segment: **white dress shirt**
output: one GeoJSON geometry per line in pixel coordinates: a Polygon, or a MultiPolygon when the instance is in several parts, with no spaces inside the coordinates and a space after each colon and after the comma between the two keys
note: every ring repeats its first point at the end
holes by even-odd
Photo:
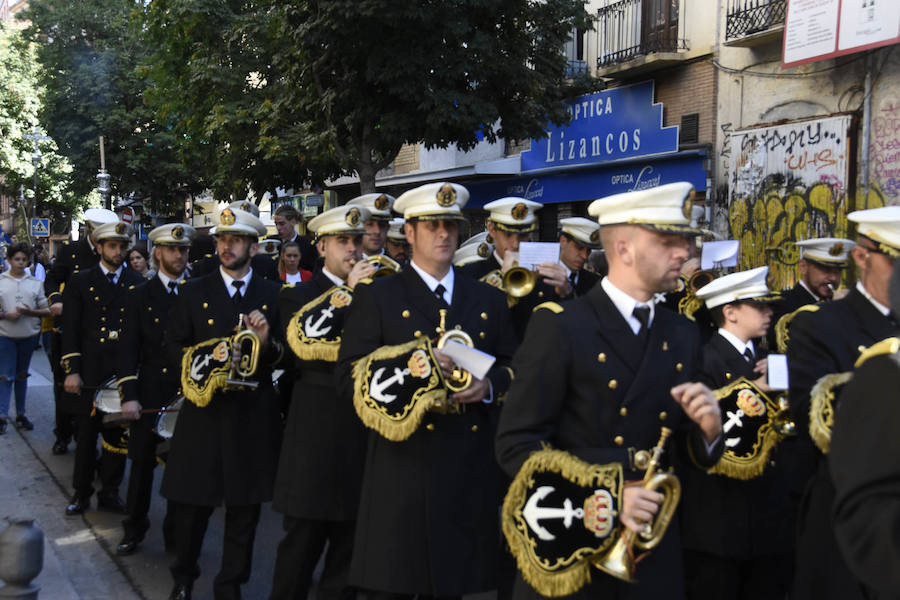
{"type": "MultiPolygon", "coordinates": [[[[173,282],[179,283],[185,279],[183,272],[178,278],[173,279],[169,277],[160,270],[157,273],[157,275],[164,287],[168,289],[168,285],[170,281],[175,281],[173,282]]],[[[172,289],[172,293],[178,295],[178,287],[177,285],[172,289]]]]}
{"type": "Polygon", "coordinates": [[[345,285],[345,281],[342,280],[327,269],[324,265],[322,268],[322,273],[336,286],[341,286],[345,285]]]}
{"type": "Polygon", "coordinates": [[[454,280],[454,269],[451,267],[446,275],[440,280],[438,280],[426,272],[417,265],[414,258],[410,264],[423,280],[428,288],[433,293],[439,284],[443,285],[445,289],[442,297],[449,307],[453,294],[454,280]]]}
{"type": "Polygon", "coordinates": [[[641,323],[633,314],[634,308],[638,306],[650,308],[648,327],[652,326],[655,314],[655,306],[654,301],[640,302],[618,288],[610,281],[608,277],[604,277],[601,281],[601,285],[615,306],[625,319],[634,333],[637,334],[641,327],[641,323]]]}
{"type": "MultiPolygon", "coordinates": [[[[219,268],[220,273],[230,297],[233,297],[237,290],[237,288],[231,284],[235,279],[226,273],[226,272],[221,265],[219,268]]],[[[241,295],[246,295],[250,280],[252,276],[252,268],[250,268],[246,274],[239,280],[244,282],[244,284],[241,288],[241,295]]]]}
{"type": "Polygon", "coordinates": [[[857,290],[865,297],[869,300],[876,309],[885,316],[889,316],[891,308],[882,304],[878,301],[866,290],[861,281],[857,281],[856,286],[857,290]]]}
{"type": "Polygon", "coordinates": [[[755,358],[757,356],[752,339],[746,342],[746,343],[741,340],[731,332],[723,328],[719,328],[717,333],[725,339],[743,356],[748,347],[755,358]]]}
{"type": "Polygon", "coordinates": [[[111,280],[114,285],[118,282],[121,276],[124,267],[121,264],[116,271],[112,271],[105,266],[102,261],[99,264],[104,276],[108,278],[108,273],[115,273],[115,275],[111,280]]]}

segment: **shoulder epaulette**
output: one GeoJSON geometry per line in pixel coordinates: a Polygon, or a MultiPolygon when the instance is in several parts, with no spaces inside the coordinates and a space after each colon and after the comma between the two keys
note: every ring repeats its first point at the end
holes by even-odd
{"type": "Polygon", "coordinates": [[[551,311],[557,314],[563,312],[564,308],[560,304],[556,302],[549,301],[538,305],[532,310],[535,312],[541,309],[546,309],[551,311]]]}
{"type": "Polygon", "coordinates": [[[900,349],[900,338],[896,337],[890,337],[874,344],[863,350],[853,366],[857,368],[869,359],[880,355],[897,353],[900,349]]]}

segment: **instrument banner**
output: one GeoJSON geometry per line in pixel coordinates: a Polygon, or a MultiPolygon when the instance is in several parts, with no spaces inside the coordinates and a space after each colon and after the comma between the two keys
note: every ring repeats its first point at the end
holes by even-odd
{"type": "Polygon", "coordinates": [[[849,382],[853,373],[849,372],[828,374],[819,379],[810,392],[809,430],[810,436],[819,450],[824,454],[828,454],[830,450],[830,444],[836,406],[836,400],[844,386],[849,382]]]}
{"type": "Polygon", "coordinates": [[[776,323],[775,329],[776,341],[777,353],[786,354],[790,337],[789,332],[792,320],[799,314],[805,312],[816,312],[820,307],[816,304],[809,304],[800,307],[796,310],[780,317],[776,323]]]}
{"type": "Polygon", "coordinates": [[[118,454],[127,455],[128,451],[128,444],[130,436],[130,429],[127,425],[104,428],[101,432],[101,444],[103,449],[109,452],[118,454]]]}
{"type": "Polygon", "coordinates": [[[302,360],[319,360],[336,362],[340,348],[344,314],[352,300],[352,289],[345,286],[334,286],[323,294],[306,304],[291,317],[287,329],[287,341],[295,355],[302,360]]]}
{"type": "Polygon", "coordinates": [[[763,473],[772,451],[784,436],[779,432],[775,424],[781,410],[779,403],[768,396],[750,380],[742,377],[727,386],[714,391],[723,419],[723,435],[724,450],[722,458],[707,472],[744,480],[751,479],[763,473]]]}
{"type": "Polygon", "coordinates": [[[193,346],[185,348],[182,360],[181,381],[182,390],[185,398],[199,407],[204,407],[208,405],[216,391],[225,387],[231,367],[231,358],[232,354],[230,338],[224,337],[210,339],[193,346]]]}
{"type": "Polygon", "coordinates": [[[596,465],[585,462],[564,451],[547,448],[534,453],[528,458],[512,482],[504,500],[501,517],[503,531],[523,578],[540,594],[549,598],[573,594],[589,582],[592,560],[599,557],[613,545],[621,529],[618,520],[622,498],[623,475],[621,464],[596,465]]]}
{"type": "Polygon", "coordinates": [[[422,337],[402,345],[384,346],[359,360],[353,368],[354,388],[354,408],[365,425],[392,441],[402,441],[410,437],[418,427],[427,411],[444,407],[447,403],[447,393],[439,365],[434,355],[429,339],[422,337]]]}

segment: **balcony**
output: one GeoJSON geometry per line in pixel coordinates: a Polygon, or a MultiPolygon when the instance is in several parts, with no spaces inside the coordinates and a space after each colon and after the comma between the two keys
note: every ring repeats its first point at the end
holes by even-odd
{"type": "Polygon", "coordinates": [[[735,46],[748,47],[758,45],[781,39],[786,13],[786,0],[728,0],[726,19],[725,44],[729,46],[735,46]]]}
{"type": "Polygon", "coordinates": [[[619,0],[599,9],[594,25],[597,36],[597,75],[604,77],[629,77],[645,71],[655,70],[685,60],[685,51],[689,49],[685,34],[684,0],[619,0]]]}

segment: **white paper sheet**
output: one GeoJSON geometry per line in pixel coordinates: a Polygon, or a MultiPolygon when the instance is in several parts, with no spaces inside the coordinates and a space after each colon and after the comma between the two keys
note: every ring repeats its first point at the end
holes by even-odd
{"type": "Polygon", "coordinates": [[[769,386],[776,390],[787,390],[789,385],[787,359],[785,354],[769,354],[767,358],[767,381],[769,386]]]}
{"type": "Polygon", "coordinates": [[[701,260],[701,269],[705,270],[712,269],[737,266],[737,258],[739,247],[739,240],[725,240],[723,241],[715,241],[705,242],[702,247],[701,260]]]}
{"type": "Polygon", "coordinates": [[[490,369],[496,360],[494,356],[452,340],[449,340],[440,351],[451,358],[455,364],[469,372],[478,379],[484,379],[490,369]]]}
{"type": "Polygon", "coordinates": [[[555,242],[521,242],[519,248],[519,257],[518,262],[519,266],[529,269],[534,269],[535,266],[542,263],[559,263],[559,243],[555,242]]]}

